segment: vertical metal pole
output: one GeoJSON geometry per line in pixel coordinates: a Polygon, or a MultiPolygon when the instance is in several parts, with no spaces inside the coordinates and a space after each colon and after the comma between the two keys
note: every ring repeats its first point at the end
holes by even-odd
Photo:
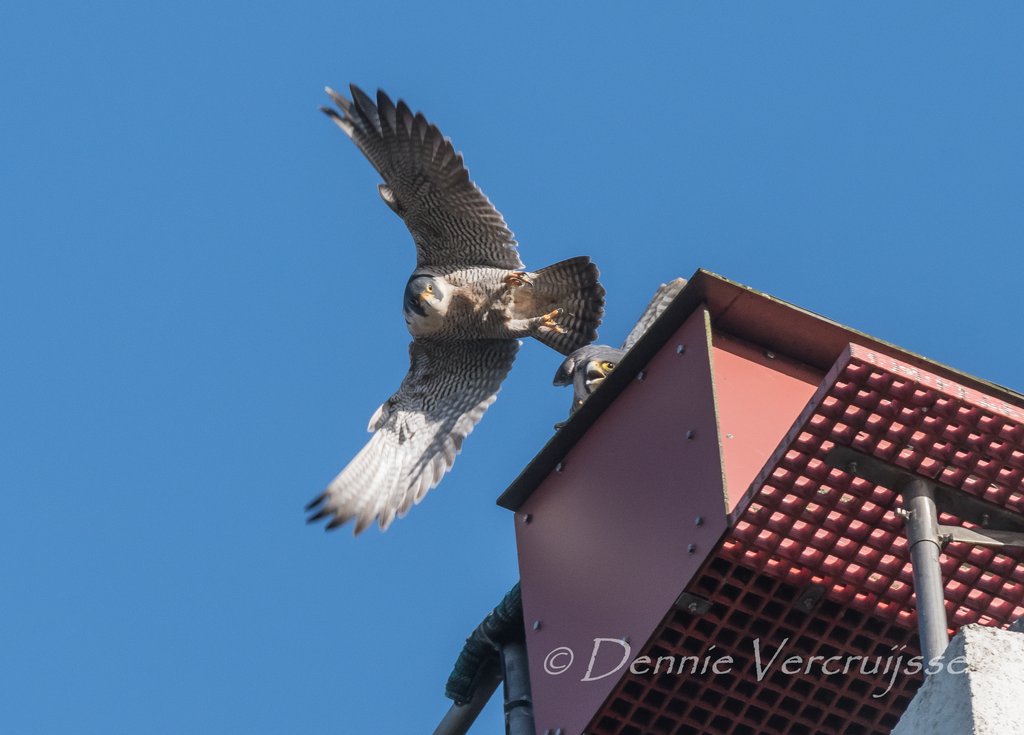
{"type": "Polygon", "coordinates": [[[919,637],[925,664],[943,654],[949,642],[948,629],[944,604],[944,588],[939,561],[941,548],[933,486],[925,480],[914,478],[901,490],[907,512],[906,527],[910,548],[914,586],[917,602],[919,637]]]}
{"type": "Polygon", "coordinates": [[[501,656],[504,673],[506,735],[535,735],[526,647],[524,643],[516,641],[504,644],[501,648],[501,656]]]}

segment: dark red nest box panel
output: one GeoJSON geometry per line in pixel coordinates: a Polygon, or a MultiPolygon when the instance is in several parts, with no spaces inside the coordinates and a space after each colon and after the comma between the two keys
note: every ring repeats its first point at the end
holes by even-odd
{"type": "MultiPolygon", "coordinates": [[[[1024,397],[947,368],[701,270],[602,387],[552,439],[498,501],[514,511],[537,732],[567,735],[677,733],[887,733],[895,725],[923,676],[911,663],[918,650],[913,587],[898,494],[836,464],[829,454],[838,448],[928,478],[988,504],[995,513],[1024,513],[1024,397]]],[[[941,556],[947,617],[951,630],[971,622],[1002,627],[1024,614],[1024,567],[1020,551],[949,543],[941,556]]],[[[942,514],[941,523],[972,526],[979,518],[942,514]]]]}

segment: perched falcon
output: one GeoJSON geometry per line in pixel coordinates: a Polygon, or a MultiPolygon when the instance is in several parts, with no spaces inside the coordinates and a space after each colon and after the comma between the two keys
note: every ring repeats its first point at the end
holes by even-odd
{"type": "Polygon", "coordinates": [[[660,285],[641,316],[626,338],[621,348],[593,344],[584,346],[574,351],[565,359],[556,372],[553,383],[557,386],[572,385],[574,392],[570,415],[578,408],[617,366],[627,351],[635,344],[651,325],[664,311],[686,284],[685,279],[678,278],[668,283],[660,285]]]}
{"type": "Polygon", "coordinates": [[[352,100],[327,88],[337,108],[321,108],[360,149],[384,180],[378,190],[387,206],[405,221],[416,246],[416,267],[405,285],[403,312],[411,336],[410,368],[399,389],[379,407],[368,422],[372,438],[307,509],[314,512],[309,521],[329,518],[328,530],[354,519],[356,535],[378,519],[382,531],[424,497],[451,467],[463,441],[491,405],[516,356],[520,337],[531,336],[565,355],[593,341],[603,313],[604,289],[598,281],[598,270],[588,257],[576,257],[533,272],[525,270],[517,251],[517,244],[501,215],[470,179],[461,155],[423,115],[377,91],[376,103],[357,87],[351,85],[352,100]]]}

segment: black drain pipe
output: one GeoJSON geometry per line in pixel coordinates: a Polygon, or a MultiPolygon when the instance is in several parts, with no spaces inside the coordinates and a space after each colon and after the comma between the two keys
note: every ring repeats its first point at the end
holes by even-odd
{"type": "Polygon", "coordinates": [[[534,735],[534,727],[520,590],[518,582],[501,602],[477,627],[467,639],[446,685],[446,695],[455,702],[435,730],[433,735],[465,735],[501,681],[505,682],[504,690],[506,735],[534,735]]]}
{"type": "Polygon", "coordinates": [[[504,687],[506,735],[535,735],[534,723],[526,647],[523,640],[506,642],[501,648],[501,656],[504,673],[504,687]]]}

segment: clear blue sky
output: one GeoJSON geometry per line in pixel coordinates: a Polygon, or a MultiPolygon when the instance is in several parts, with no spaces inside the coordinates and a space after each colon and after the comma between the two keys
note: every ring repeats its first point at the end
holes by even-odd
{"type": "MultiPolygon", "coordinates": [[[[14,733],[428,733],[447,709],[444,682],[465,637],[517,578],[511,517],[493,501],[541,446],[567,409],[569,393],[549,387],[559,356],[537,343],[527,344],[497,401],[440,487],[384,536],[374,529],[358,539],[304,526],[302,509],[365,442],[367,417],[397,386],[408,365],[400,298],[414,255],[405,227],[376,197],[377,174],[317,108],[324,84],[380,87],[424,111],[464,152],[472,175],[508,220],[530,268],[586,253],[600,265],[609,296],[603,341],[619,343],[658,282],[704,267],[995,382],[1023,389],[1021,325],[1024,225],[1024,10],[1019,4],[645,3],[418,4],[384,3],[72,3],[22,3],[5,6],[0,37],[0,731],[14,733]]],[[[500,708],[489,708],[479,732],[500,732],[500,708]]]]}

